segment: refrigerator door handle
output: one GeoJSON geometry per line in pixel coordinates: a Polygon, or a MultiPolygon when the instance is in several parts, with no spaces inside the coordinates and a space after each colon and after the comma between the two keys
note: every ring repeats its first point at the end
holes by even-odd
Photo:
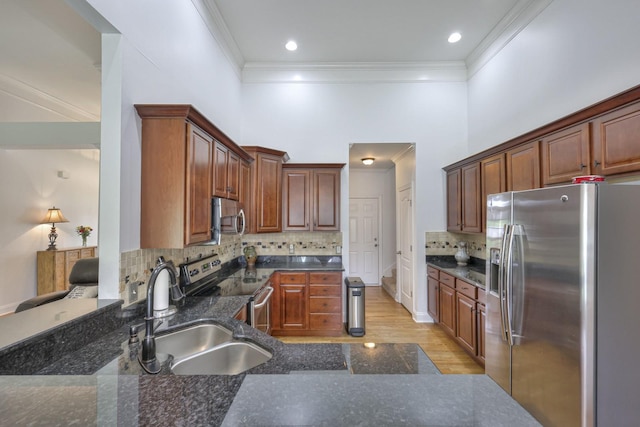
{"type": "Polygon", "coordinates": [[[515,232],[514,231],[517,225],[511,225],[509,228],[509,233],[507,239],[506,258],[505,289],[505,294],[506,294],[504,306],[505,310],[506,334],[506,339],[510,347],[513,346],[513,334],[512,311],[513,278],[513,248],[515,232]]]}
{"type": "Polygon", "coordinates": [[[510,225],[505,225],[501,248],[501,252],[498,267],[498,292],[500,305],[501,337],[503,341],[508,341],[508,324],[506,314],[505,294],[506,290],[506,282],[507,278],[506,276],[507,270],[506,265],[508,250],[508,244],[512,226],[510,225]]]}

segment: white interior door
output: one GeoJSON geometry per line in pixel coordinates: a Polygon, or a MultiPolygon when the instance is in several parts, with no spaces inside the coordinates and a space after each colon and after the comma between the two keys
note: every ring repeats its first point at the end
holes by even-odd
{"type": "Polygon", "coordinates": [[[400,303],[413,314],[413,250],[412,246],[413,236],[413,221],[411,192],[411,187],[402,189],[398,194],[399,202],[399,213],[398,218],[399,224],[399,235],[398,233],[399,247],[398,260],[397,265],[399,266],[398,277],[400,292],[400,303]]]}
{"type": "Polygon", "coordinates": [[[366,285],[379,285],[380,278],[379,269],[379,249],[378,226],[379,199],[375,198],[351,198],[349,202],[349,207],[350,211],[349,218],[349,260],[350,265],[349,272],[350,276],[357,276],[361,278],[366,285]]]}

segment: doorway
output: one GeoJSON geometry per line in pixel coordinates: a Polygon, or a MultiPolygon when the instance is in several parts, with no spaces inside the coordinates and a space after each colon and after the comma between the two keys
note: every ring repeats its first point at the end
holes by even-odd
{"type": "Polygon", "coordinates": [[[350,275],[360,277],[366,285],[377,285],[380,283],[379,260],[380,253],[379,248],[380,241],[379,222],[380,200],[377,198],[350,198],[349,205],[349,245],[350,275]]]}

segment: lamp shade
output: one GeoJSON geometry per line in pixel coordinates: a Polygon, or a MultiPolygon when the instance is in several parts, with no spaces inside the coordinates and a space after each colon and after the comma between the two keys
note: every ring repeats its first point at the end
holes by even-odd
{"type": "Polygon", "coordinates": [[[51,207],[53,208],[48,209],[47,213],[41,223],[53,223],[51,224],[69,222],[64,216],[59,208],[55,208],[55,206],[51,207]]]}

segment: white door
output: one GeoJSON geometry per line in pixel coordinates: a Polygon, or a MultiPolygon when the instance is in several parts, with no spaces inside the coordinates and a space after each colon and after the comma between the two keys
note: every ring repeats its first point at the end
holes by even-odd
{"type": "Polygon", "coordinates": [[[349,274],[352,276],[357,276],[361,278],[366,285],[378,285],[380,280],[379,267],[378,210],[379,212],[379,200],[376,198],[350,198],[349,205],[350,212],[349,217],[349,274]]]}
{"type": "Polygon", "coordinates": [[[412,246],[413,236],[413,223],[411,191],[411,187],[402,189],[398,194],[399,202],[399,210],[398,221],[399,231],[398,235],[399,247],[397,265],[399,265],[398,278],[400,286],[400,303],[413,314],[413,250],[412,246]]]}

